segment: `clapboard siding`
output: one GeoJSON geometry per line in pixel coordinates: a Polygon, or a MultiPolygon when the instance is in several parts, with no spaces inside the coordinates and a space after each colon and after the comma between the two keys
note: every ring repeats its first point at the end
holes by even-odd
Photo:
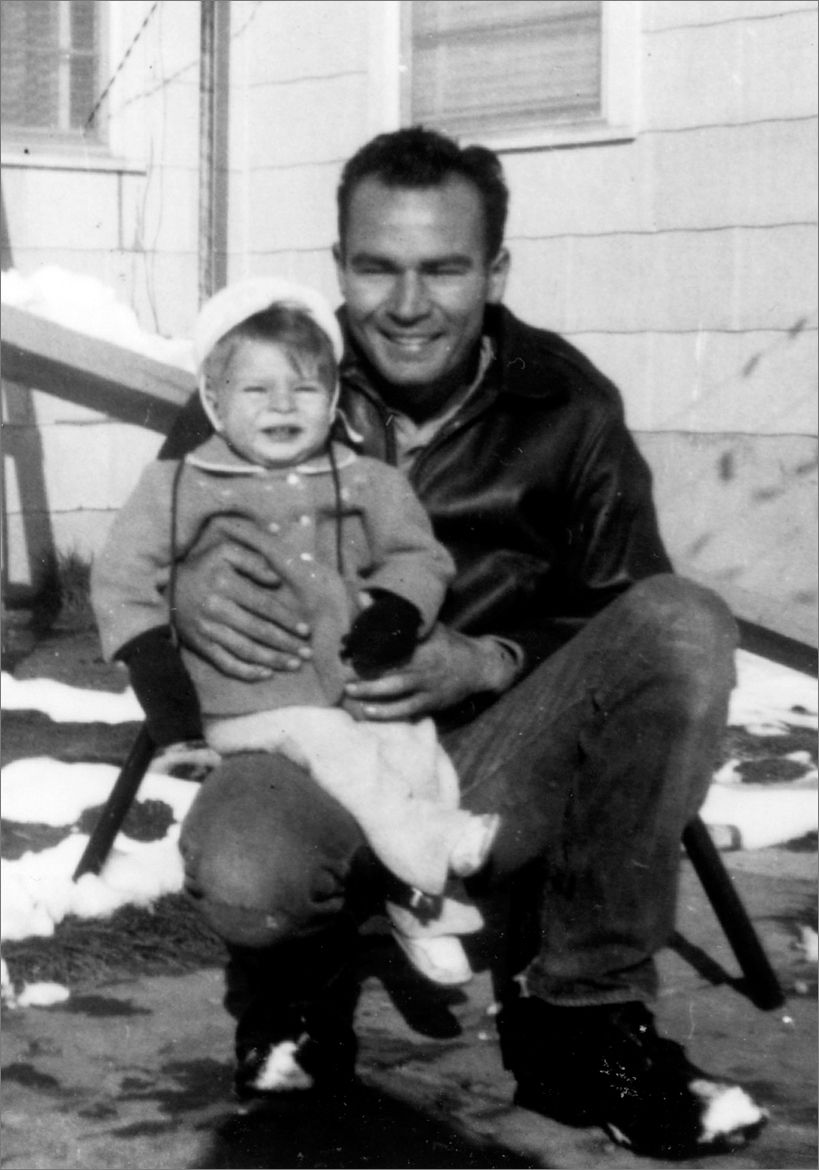
{"type": "MultiPolygon", "coordinates": [[[[503,153],[513,198],[508,232],[513,264],[507,302],[530,321],[566,333],[621,386],[628,416],[657,474],[663,529],[676,555],[699,551],[699,567],[766,600],[760,612],[776,612],[778,597],[800,630],[815,619],[815,506],[809,506],[815,431],[817,296],[817,4],[811,0],[646,0],[640,6],[640,114],[634,138],[616,143],[503,153]],[[712,470],[724,467],[726,451],[733,452],[731,483],[712,470]]],[[[277,3],[231,2],[225,260],[228,277],[275,272],[314,284],[335,301],[338,295],[330,252],[336,233],[334,192],[343,160],[379,126],[395,125],[398,49],[391,5],[364,0],[305,0],[277,3]]],[[[9,239],[3,256],[25,272],[50,262],[98,275],[135,306],[144,324],[167,334],[188,332],[197,307],[198,194],[198,4],[162,5],[110,92],[115,139],[132,168],[116,175],[3,169],[3,192],[9,239]]],[[[28,427],[42,426],[50,500],[30,502],[32,515],[59,514],[58,539],[65,540],[75,516],[77,538],[96,546],[106,510],[94,494],[100,485],[112,513],[143,457],[100,424],[82,426],[33,397],[28,427]],[[100,451],[94,493],[71,494],[50,465],[62,457],[60,436],[70,424],[100,451]],[[101,444],[117,450],[115,469],[101,444]]],[[[123,50],[151,5],[141,1],[119,6],[123,50]]]]}

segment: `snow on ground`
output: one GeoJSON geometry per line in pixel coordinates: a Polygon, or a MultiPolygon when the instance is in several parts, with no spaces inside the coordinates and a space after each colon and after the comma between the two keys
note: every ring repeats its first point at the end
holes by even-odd
{"type": "MultiPolygon", "coordinates": [[[[175,820],[162,840],[149,842],[134,841],[121,832],[100,875],[85,874],[76,884],[71,878],[89,838],[74,827],[68,836],[51,848],[27,852],[16,861],[0,860],[0,923],[3,940],[50,935],[68,913],[83,917],[104,917],[127,904],[149,906],[163,895],[182,889],[182,863],[177,847],[179,828],[198,787],[196,783],[148,773],[139,790],[139,799],[162,801],[171,808],[175,820]]],[[[113,765],[73,763],[68,764],[44,757],[15,761],[2,770],[2,814],[7,821],[72,827],[85,810],[103,804],[119,772],[113,765]]]]}
{"type": "MultiPolygon", "coordinates": [[[[4,768],[0,777],[4,818],[9,821],[71,827],[70,834],[50,849],[26,853],[16,861],[2,861],[0,922],[5,940],[50,934],[67,913],[83,917],[107,916],[124,904],[148,905],[164,894],[182,889],[182,867],[176,844],[181,823],[198,787],[194,783],[149,773],[143,781],[138,797],[166,802],[175,819],[162,841],[136,842],[121,833],[100,876],[86,875],[76,884],[70,879],[89,838],[75,826],[83,811],[103,803],[119,771],[112,765],[61,762],[44,757],[17,760],[4,768]]],[[[716,777],[702,813],[710,826],[730,826],[734,844],[753,849],[794,839],[817,828],[816,774],[807,770],[797,782],[762,785],[740,783],[730,762],[716,777]]],[[[817,727],[817,688],[815,680],[740,651],[737,660],[739,682],[730,708],[730,725],[747,727],[757,734],[774,735],[794,726],[817,727]]],[[[140,720],[141,714],[131,691],[120,694],[77,688],[45,679],[19,681],[3,675],[2,707],[43,711],[54,720],[71,722],[140,720]]]]}
{"type": "MultiPolygon", "coordinates": [[[[791,783],[759,784],[743,782],[735,760],[728,760],[716,775],[700,814],[707,825],[724,831],[724,838],[732,842],[734,848],[757,849],[796,839],[818,829],[819,813],[817,802],[817,772],[807,752],[795,752],[786,757],[804,766],[804,774],[791,783]]],[[[746,728],[753,735],[775,737],[794,727],[817,729],[817,680],[740,650],[737,655],[738,682],[729,708],[729,726],[746,728]]]]}
{"type": "Polygon", "coordinates": [[[744,651],[739,651],[736,656],[737,674],[737,686],[732,696],[728,721],[731,726],[743,726],[755,734],[780,734],[787,725],[817,728],[818,695],[817,680],[744,651]]]}
{"type": "Polygon", "coordinates": [[[2,708],[8,710],[39,710],[54,721],[79,723],[96,722],[112,724],[142,720],[143,713],[131,688],[121,693],[116,693],[87,690],[49,679],[27,679],[19,680],[4,671],[0,677],[0,688],[2,692],[2,708]]]}
{"type": "MultiPolygon", "coordinates": [[[[2,770],[2,813],[5,820],[69,827],[80,818],[84,810],[102,804],[116,780],[118,769],[112,765],[89,763],[63,763],[44,756],[14,761],[2,770]]],[[[171,807],[176,821],[181,821],[188,809],[197,785],[191,782],[148,772],[139,789],[139,798],[163,801],[171,807]]]]}

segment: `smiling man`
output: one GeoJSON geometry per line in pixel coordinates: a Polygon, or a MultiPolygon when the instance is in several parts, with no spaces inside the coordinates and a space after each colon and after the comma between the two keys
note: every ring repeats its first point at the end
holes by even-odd
{"type": "Polygon", "coordinates": [[[378,178],[365,178],[349,192],[343,244],[336,246],[335,255],[351,335],[373,367],[383,400],[415,419],[429,417],[451,404],[451,398],[467,383],[483,324],[485,305],[502,300],[509,263],[508,253],[496,239],[487,239],[480,193],[464,178],[451,177],[438,187],[414,189],[388,186],[378,178]]]}
{"type": "MultiPolygon", "coordinates": [[[[733,685],[734,622],[718,597],[673,575],[658,532],[649,473],[625,425],[617,389],[563,338],[523,323],[500,304],[510,262],[503,241],[508,196],[498,157],[419,127],[377,137],[347,162],[338,192],[339,241],[335,249],[346,343],[342,372],[342,410],[361,450],[405,469],[457,568],[438,622],[407,664],[373,679],[349,678],[346,695],[372,721],[433,715],[460,777],[465,807],[501,815],[489,863],[469,888],[475,896],[510,895],[507,931],[501,933],[496,974],[503,1002],[498,1022],[503,1059],[517,1081],[517,1103],[571,1124],[596,1124],[639,1154],[682,1159],[741,1146],[762,1126],[764,1114],[743,1091],[692,1067],[680,1046],[657,1035],[649,1005],[658,991],[654,957],[673,932],[681,834],[706,795],[733,685]]],[[[288,1056],[301,1075],[266,1079],[261,1093],[332,1082],[353,1074],[355,1043],[341,988],[354,955],[356,923],[372,906],[360,893],[379,891],[358,827],[291,766],[247,755],[216,770],[201,790],[183,834],[191,889],[231,946],[227,1004],[236,1013],[238,1062],[288,1056]]],[[[249,528],[220,536],[179,579],[177,601],[183,637],[230,676],[251,678],[301,666],[310,638],[278,601],[276,540],[249,528]]],[[[193,407],[170,438],[167,454],[185,450],[202,424],[193,407]]]]}

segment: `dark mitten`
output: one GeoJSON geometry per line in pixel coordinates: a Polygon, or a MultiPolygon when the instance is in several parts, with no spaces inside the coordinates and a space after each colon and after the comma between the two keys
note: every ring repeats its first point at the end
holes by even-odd
{"type": "Polygon", "coordinates": [[[350,661],[357,674],[363,676],[381,672],[397,665],[409,658],[415,647],[421,622],[421,614],[413,603],[386,590],[373,590],[373,602],[356,617],[349,632],[342,640],[342,658],[350,661]]]}
{"type": "Polygon", "coordinates": [[[161,748],[179,741],[201,740],[203,734],[199,704],[193,685],[171,636],[170,627],[157,627],[137,636],[120,649],[115,656],[126,664],[134,692],[145,712],[148,732],[155,746],[161,748]]]}

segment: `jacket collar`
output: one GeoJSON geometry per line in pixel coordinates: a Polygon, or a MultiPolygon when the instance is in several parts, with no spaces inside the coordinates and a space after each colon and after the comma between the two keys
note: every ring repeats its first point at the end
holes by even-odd
{"type": "MultiPolygon", "coordinates": [[[[554,397],[563,398],[563,379],[555,379],[554,359],[578,353],[557,335],[528,326],[502,304],[486,305],[482,335],[489,338],[496,356],[486,373],[498,393],[543,400],[554,397]]],[[[366,360],[357,348],[349,330],[346,307],[342,305],[337,312],[345,344],[340,370],[342,380],[345,386],[361,391],[368,397],[380,402],[366,360]]]]}

